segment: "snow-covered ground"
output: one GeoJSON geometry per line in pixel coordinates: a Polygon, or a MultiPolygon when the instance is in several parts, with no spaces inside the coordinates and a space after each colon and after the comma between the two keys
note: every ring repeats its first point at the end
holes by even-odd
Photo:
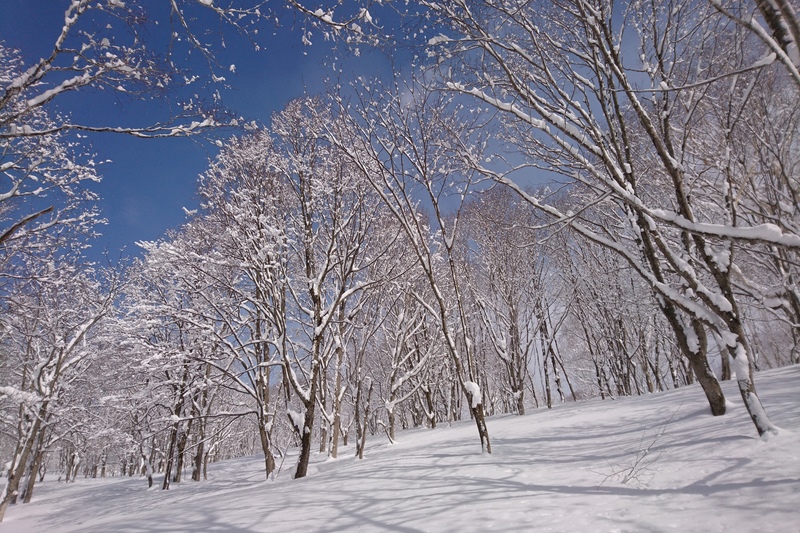
{"type": "Polygon", "coordinates": [[[493,454],[481,454],[476,430],[470,421],[432,430],[401,431],[395,446],[377,437],[369,441],[365,460],[354,459],[348,447],[337,461],[317,456],[308,477],[294,482],[288,459],[276,481],[264,481],[258,456],[210,465],[209,482],[173,484],[169,492],[146,488],[146,482],[139,478],[81,479],[70,485],[48,481],[38,486],[32,504],[12,506],[0,526],[0,533],[46,532],[191,532],[385,531],[408,532],[487,531],[520,532],[568,531],[572,532],[659,531],[800,532],[800,365],[758,374],[756,384],[773,421],[783,429],[776,438],[758,439],[733,383],[725,383],[730,414],[716,419],[710,415],[698,386],[650,396],[562,405],[552,410],[540,409],[525,417],[510,416],[488,419],[493,454]],[[631,467],[649,446],[649,453],[632,472],[631,467]]]}

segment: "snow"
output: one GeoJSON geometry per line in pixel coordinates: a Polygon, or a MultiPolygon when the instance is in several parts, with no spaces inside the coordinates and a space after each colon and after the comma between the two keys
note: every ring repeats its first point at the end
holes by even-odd
{"type": "Polygon", "coordinates": [[[477,383],[470,381],[465,381],[464,384],[465,389],[469,392],[472,398],[472,408],[476,408],[477,406],[481,404],[482,398],[480,387],[477,383]]]}
{"type": "Polygon", "coordinates": [[[429,39],[428,44],[429,46],[433,46],[437,45],[441,43],[448,42],[450,41],[450,38],[442,34],[433,37],[429,39]]]}
{"type": "Polygon", "coordinates": [[[8,386],[0,386],[0,400],[4,400],[8,399],[16,403],[26,403],[35,405],[41,398],[40,396],[34,393],[20,390],[14,387],[8,386]]]}
{"type": "Polygon", "coordinates": [[[694,531],[715,532],[798,531],[800,480],[800,365],[756,374],[756,383],[765,407],[782,431],[766,440],[758,438],[733,381],[724,383],[730,413],[712,418],[698,385],[647,396],[557,405],[553,410],[539,409],[524,417],[506,416],[487,419],[493,454],[481,454],[474,423],[467,421],[436,429],[398,432],[396,445],[389,446],[385,435],[368,438],[365,460],[355,460],[353,445],[340,447],[339,460],[326,462],[327,454],[314,454],[307,479],[291,480],[296,453],[287,457],[274,481],[263,481],[263,459],[255,456],[209,465],[209,481],[172,483],[170,491],[148,490],[144,478],[79,479],[73,484],[57,483],[55,474],[37,487],[32,504],[10,506],[0,533],[121,531],[142,533],[212,531],[282,532],[359,531],[449,532],[462,531],[694,531]],[[638,470],[631,466],[640,458],[638,470]]]}
{"type": "Polygon", "coordinates": [[[683,330],[687,340],[687,344],[690,352],[695,353],[699,351],[700,347],[700,343],[695,331],[693,327],[688,324],[683,324],[683,330]]]}
{"type": "Polygon", "coordinates": [[[749,379],[749,375],[750,363],[748,355],[741,345],[737,343],[734,354],[735,356],[733,362],[733,370],[737,380],[745,380],[749,379]]]}
{"type": "Polygon", "coordinates": [[[648,214],[660,220],[674,223],[680,228],[699,233],[744,240],[762,241],[794,248],[800,247],[800,236],[792,233],[784,233],[779,226],[771,223],[765,223],[749,227],[735,227],[716,224],[692,222],[674,212],[661,209],[647,209],[648,214]]]}
{"type": "Polygon", "coordinates": [[[327,23],[332,23],[332,15],[330,12],[326,12],[324,11],[320,8],[319,8],[315,10],[314,15],[322,20],[327,23]]]}
{"type": "Polygon", "coordinates": [[[373,22],[373,18],[369,12],[366,8],[362,8],[359,15],[366,23],[370,24],[373,22]]]}
{"type": "Polygon", "coordinates": [[[27,106],[31,108],[37,107],[64,91],[70,90],[87,84],[92,79],[88,72],[65,80],[59,85],[51,89],[45,91],[41,94],[27,101],[27,106]]]}
{"type": "Polygon", "coordinates": [[[291,409],[287,409],[287,414],[292,424],[298,432],[299,430],[305,429],[304,424],[305,424],[304,415],[298,412],[291,409]]]}

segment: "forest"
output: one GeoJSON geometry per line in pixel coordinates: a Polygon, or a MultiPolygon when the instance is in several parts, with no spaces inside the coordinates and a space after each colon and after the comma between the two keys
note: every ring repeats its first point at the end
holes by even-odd
{"type": "Polygon", "coordinates": [[[699,384],[714,417],[727,413],[723,382],[733,381],[757,436],[778,433],[757,392],[758,371],[800,363],[800,47],[800,21],[790,0],[428,0],[313,6],[299,0],[153,1],[70,0],[50,55],[32,63],[0,40],[0,488],[0,522],[10,504],[28,503],[46,473],[69,483],[79,477],[136,476],[144,488],[205,481],[210,462],[258,454],[264,481],[282,468],[298,479],[308,475],[311,454],[364,456],[368,436],[379,434],[394,442],[402,431],[470,420],[475,450],[493,453],[492,416],[528,413],[597,397],[607,402],[699,384]],[[328,39],[347,49],[372,47],[412,58],[389,76],[333,79],[323,93],[299,95],[265,125],[242,124],[214,100],[181,99],[190,72],[216,82],[215,45],[197,26],[205,19],[231,27],[242,38],[259,39],[258,28],[288,10],[303,24],[302,40],[328,39]],[[129,260],[97,262],[85,255],[103,223],[94,188],[103,172],[87,141],[98,135],[195,138],[217,149],[196,184],[200,207],[159,240],[138,242],[139,252],[129,260]],[[103,126],[75,121],[56,104],[92,88],[137,98],[175,98],[174,113],[145,124],[129,116],[103,126]],[[173,43],[148,42],[149,5],[167,3],[173,43]],[[193,63],[180,63],[181,47],[194,50],[193,63]]]}

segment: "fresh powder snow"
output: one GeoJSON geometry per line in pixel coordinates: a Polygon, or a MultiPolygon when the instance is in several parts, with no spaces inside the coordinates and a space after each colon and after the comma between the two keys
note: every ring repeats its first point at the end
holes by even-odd
{"type": "Polygon", "coordinates": [[[465,421],[434,430],[399,431],[396,445],[389,446],[384,435],[369,438],[364,461],[353,458],[353,446],[340,447],[340,458],[330,462],[323,453],[313,456],[308,478],[296,481],[291,479],[296,454],[288,456],[274,481],[263,481],[263,457],[248,457],[209,465],[209,481],[173,483],[169,491],[148,489],[144,478],[79,479],[73,484],[58,483],[52,474],[37,489],[32,503],[10,506],[0,533],[207,532],[320,532],[345,531],[442,532],[487,531],[518,532],[615,531],[792,532],[800,529],[800,365],[757,373],[759,392],[780,432],[767,439],[758,439],[733,381],[722,384],[730,406],[727,416],[712,417],[698,385],[646,396],[560,404],[551,410],[539,409],[523,417],[510,415],[487,419],[494,453],[482,455],[473,422],[465,421]]]}

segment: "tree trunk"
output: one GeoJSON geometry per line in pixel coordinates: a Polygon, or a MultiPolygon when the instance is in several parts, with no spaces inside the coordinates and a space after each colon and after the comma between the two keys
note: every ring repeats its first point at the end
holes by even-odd
{"type": "Polygon", "coordinates": [[[170,444],[167,458],[166,462],[164,479],[162,485],[162,490],[169,490],[172,473],[173,461],[175,438],[170,439],[170,444]]]}
{"type": "Polygon", "coordinates": [[[173,478],[173,482],[180,483],[182,479],[182,474],[184,467],[184,463],[186,451],[186,447],[193,420],[191,419],[187,422],[187,427],[181,431],[178,442],[177,451],[176,470],[173,478]]]}
{"type": "Polygon", "coordinates": [[[39,469],[42,463],[44,452],[43,448],[44,444],[44,434],[46,430],[38,432],[40,433],[35,445],[35,449],[32,453],[30,459],[30,465],[27,471],[27,478],[21,494],[22,499],[22,503],[30,503],[32,497],[34,486],[36,482],[39,469]]]}
{"type": "MultiPolygon", "coordinates": [[[[686,331],[677,316],[677,311],[671,303],[665,301],[662,305],[662,309],[675,334],[678,347],[690,364],[692,371],[703,389],[713,416],[720,416],[726,413],[725,399],[721,387],[708,362],[707,353],[707,338],[704,326],[698,321],[691,318],[691,324],[686,326],[694,333],[697,341],[697,346],[694,350],[689,344],[686,331]]],[[[687,372],[687,382],[690,376],[692,372],[687,372]]]]}
{"type": "Polygon", "coordinates": [[[488,429],[486,425],[484,413],[483,402],[479,403],[474,407],[472,407],[473,403],[473,399],[471,394],[467,392],[466,394],[468,402],[470,402],[470,409],[471,415],[476,423],[480,440],[481,442],[482,450],[487,453],[491,453],[491,446],[489,438],[488,429]]]}
{"type": "MultiPolygon", "coordinates": [[[[201,481],[202,463],[205,447],[205,436],[207,423],[207,419],[199,417],[197,421],[198,425],[197,440],[195,453],[192,459],[193,470],[191,479],[194,481],[201,481]]],[[[205,407],[206,403],[205,398],[203,398],[203,404],[205,407]]]]}
{"type": "Polygon", "coordinates": [[[332,458],[337,458],[338,452],[338,443],[341,433],[342,376],[341,371],[345,356],[344,347],[344,326],[346,318],[345,305],[343,302],[339,307],[338,326],[338,332],[339,340],[337,344],[336,353],[335,381],[333,415],[332,440],[330,454],[332,458]]]}
{"type": "Polygon", "coordinates": [[[395,443],[395,429],[396,419],[394,411],[394,404],[388,412],[388,431],[387,435],[391,443],[395,443]]]}
{"type": "Polygon", "coordinates": [[[81,463],[82,460],[80,456],[76,454],[77,455],[77,459],[74,463],[70,481],[72,483],[74,483],[78,474],[81,463]]]}
{"type": "Polygon", "coordinates": [[[327,372],[324,370],[319,373],[320,385],[318,389],[320,400],[320,406],[322,410],[320,429],[319,453],[323,453],[327,451],[328,439],[328,427],[326,418],[328,403],[327,372]]]}
{"type": "MultiPolygon", "coordinates": [[[[371,382],[368,390],[364,408],[364,415],[363,424],[361,425],[357,422],[357,433],[360,426],[360,435],[359,434],[360,440],[357,444],[357,452],[359,460],[363,458],[366,440],[367,426],[370,413],[370,401],[373,390],[373,383],[371,382]]],[[[356,416],[358,416],[358,412],[356,410],[356,416]]]]}
{"type": "Polygon", "coordinates": [[[720,352],[721,374],[721,381],[728,381],[732,379],[732,370],[730,362],[730,356],[729,351],[720,341],[720,352]]]}
{"type": "Polygon", "coordinates": [[[340,393],[341,383],[341,375],[337,368],[336,385],[336,392],[334,398],[334,411],[333,416],[332,439],[330,454],[331,458],[337,458],[338,454],[338,444],[342,434],[341,425],[341,397],[340,393]]]}
{"type": "Polygon", "coordinates": [[[153,461],[155,450],[155,434],[151,439],[150,454],[145,453],[144,447],[142,444],[140,448],[142,459],[142,465],[143,469],[148,481],[148,486],[150,489],[153,485],[153,461]]]}
{"type": "Polygon", "coordinates": [[[524,392],[524,382],[523,386],[519,387],[514,393],[516,400],[516,406],[517,412],[519,416],[525,415],[524,392]]]}
{"type": "Polygon", "coordinates": [[[35,443],[39,435],[41,425],[47,413],[48,405],[49,401],[44,401],[40,407],[35,420],[18,445],[14,455],[17,460],[16,464],[12,462],[8,471],[8,481],[4,490],[0,495],[0,522],[2,522],[5,513],[11,502],[15,500],[18,494],[19,487],[35,443]]]}
{"type": "Polygon", "coordinates": [[[274,456],[271,451],[271,440],[265,425],[267,416],[262,412],[259,417],[259,434],[265,465],[266,478],[269,479],[269,477],[276,467],[274,456]]]}
{"type": "Polygon", "coordinates": [[[606,396],[603,387],[603,383],[601,377],[600,369],[598,364],[596,360],[593,360],[593,365],[594,365],[596,381],[598,388],[599,393],[601,397],[601,400],[605,400],[606,396]]]}
{"type": "Polygon", "coordinates": [[[773,433],[777,432],[776,428],[771,422],[766,413],[756,392],[753,380],[750,379],[737,380],[738,387],[748,412],[757,430],[760,437],[768,433],[773,433]]]}
{"type": "Polygon", "coordinates": [[[427,407],[426,411],[426,415],[430,424],[431,429],[436,429],[436,417],[435,408],[430,387],[423,388],[425,400],[427,407]]]}
{"type": "Polygon", "coordinates": [[[701,355],[697,355],[690,359],[691,368],[694,374],[701,386],[705,394],[713,415],[718,416],[724,415],[726,411],[725,400],[720,385],[708,363],[707,358],[701,355]]]}
{"type": "Polygon", "coordinates": [[[69,482],[72,471],[72,469],[75,459],[75,453],[71,451],[67,451],[67,456],[65,460],[65,483],[69,482]]]}
{"type": "Polygon", "coordinates": [[[565,397],[562,386],[560,374],[558,370],[555,354],[551,352],[551,363],[553,370],[554,376],[554,380],[556,385],[556,389],[561,403],[565,403],[565,397]]]}
{"type": "MultiPolygon", "coordinates": [[[[304,427],[299,429],[301,432],[301,448],[296,471],[293,478],[298,479],[306,476],[310,459],[310,452],[312,445],[312,430],[314,426],[315,413],[317,389],[319,380],[320,365],[316,359],[312,363],[313,368],[310,380],[310,388],[308,396],[309,401],[302,401],[305,405],[306,410],[304,418],[304,427]]],[[[312,349],[312,353],[317,354],[318,350],[312,349]]],[[[316,340],[314,342],[318,343],[320,341],[316,340]]]]}
{"type": "Polygon", "coordinates": [[[548,409],[552,409],[552,401],[550,379],[549,374],[548,363],[549,357],[547,357],[547,354],[544,354],[543,359],[543,376],[544,381],[546,397],[546,404],[548,409]]]}
{"type": "MultiPolygon", "coordinates": [[[[754,368],[753,360],[749,357],[750,351],[744,336],[744,330],[737,318],[732,329],[738,339],[738,345],[732,350],[738,387],[746,408],[760,436],[777,433],[777,428],[772,424],[756,392],[753,376],[754,368]]],[[[734,311],[734,317],[739,316],[734,311]]]]}

